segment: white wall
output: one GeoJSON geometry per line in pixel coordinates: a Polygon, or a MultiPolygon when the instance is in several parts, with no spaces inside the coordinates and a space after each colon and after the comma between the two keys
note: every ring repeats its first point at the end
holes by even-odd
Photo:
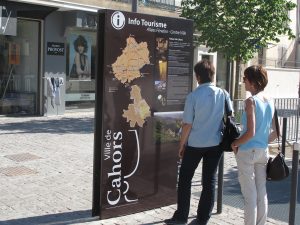
{"type": "Polygon", "coordinates": [[[299,79],[300,71],[300,70],[291,69],[273,68],[266,68],[268,72],[268,84],[266,88],[265,87],[265,92],[270,96],[274,98],[298,98],[299,79]]]}

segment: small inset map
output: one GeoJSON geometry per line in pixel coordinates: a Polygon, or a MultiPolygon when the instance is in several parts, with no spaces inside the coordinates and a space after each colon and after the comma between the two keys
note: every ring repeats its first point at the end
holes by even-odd
{"type": "Polygon", "coordinates": [[[130,122],[130,127],[134,127],[136,124],[142,128],[146,118],[151,116],[150,108],[146,101],[142,98],[141,94],[141,90],[139,86],[135,85],[131,86],[130,99],[133,99],[133,104],[129,104],[128,106],[128,110],[123,110],[123,114],[122,116],[127,119],[127,122],[130,122]]]}
{"type": "Polygon", "coordinates": [[[149,55],[148,45],[147,42],[145,42],[137,43],[134,37],[130,36],[129,36],[126,41],[126,46],[123,50],[122,53],[112,65],[112,70],[115,77],[124,84],[124,83],[128,82],[129,83],[133,80],[137,78],[141,77],[140,69],[146,64],[150,64],[149,55]]]}

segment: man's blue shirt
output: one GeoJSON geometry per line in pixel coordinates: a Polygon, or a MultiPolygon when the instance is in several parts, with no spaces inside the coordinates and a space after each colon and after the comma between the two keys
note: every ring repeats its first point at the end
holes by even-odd
{"type": "MultiPolygon", "coordinates": [[[[224,113],[224,106],[225,96],[223,90],[215,86],[211,83],[205,83],[200,85],[192,92],[187,96],[183,116],[183,122],[188,124],[192,124],[192,128],[188,140],[188,145],[192,147],[208,147],[220,145],[221,137],[222,120],[224,113]]],[[[225,90],[227,101],[229,103],[229,107],[233,112],[232,104],[229,95],[225,90]]]]}

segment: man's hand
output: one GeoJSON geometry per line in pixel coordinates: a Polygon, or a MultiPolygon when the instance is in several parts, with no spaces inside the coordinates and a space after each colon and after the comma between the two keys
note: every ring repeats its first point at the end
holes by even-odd
{"type": "Polygon", "coordinates": [[[185,151],[185,146],[180,146],[178,154],[179,158],[182,159],[185,151]]]}
{"type": "Polygon", "coordinates": [[[183,123],[182,128],[181,136],[180,140],[179,149],[178,155],[180,159],[182,159],[185,151],[185,146],[186,146],[189,135],[192,128],[192,124],[183,123]]]}
{"type": "Polygon", "coordinates": [[[238,150],[238,147],[236,143],[234,141],[231,145],[231,147],[234,153],[237,154],[238,150]]]}

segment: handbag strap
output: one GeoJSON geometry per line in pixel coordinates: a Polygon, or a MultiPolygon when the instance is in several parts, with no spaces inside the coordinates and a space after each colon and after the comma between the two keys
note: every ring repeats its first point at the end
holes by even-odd
{"type": "Polygon", "coordinates": [[[278,152],[281,152],[280,147],[279,136],[280,138],[279,131],[279,123],[278,118],[277,109],[275,108],[274,116],[275,122],[276,131],[278,144],[278,152]]]}
{"type": "Polygon", "coordinates": [[[224,102],[225,100],[224,108],[224,114],[227,119],[227,116],[231,116],[232,115],[232,111],[229,110],[229,108],[228,103],[226,99],[226,94],[224,89],[222,89],[224,94],[224,102]]]}

